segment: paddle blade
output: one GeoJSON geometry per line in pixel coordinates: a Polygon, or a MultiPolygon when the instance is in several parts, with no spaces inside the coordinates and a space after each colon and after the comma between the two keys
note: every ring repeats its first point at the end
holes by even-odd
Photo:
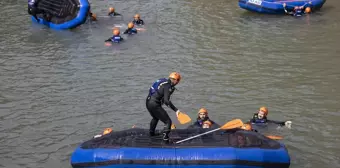
{"type": "Polygon", "coordinates": [[[191,119],[188,115],[181,112],[179,112],[178,117],[177,117],[179,122],[181,123],[179,124],[185,124],[190,122],[191,120],[191,119]]]}
{"type": "Polygon", "coordinates": [[[280,140],[284,138],[280,136],[268,135],[269,136],[265,136],[267,137],[274,140],[280,140]]]}
{"type": "Polygon", "coordinates": [[[239,119],[235,119],[233,120],[228,122],[221,127],[219,128],[222,129],[228,129],[239,128],[243,126],[245,124],[239,119]]]}
{"type": "Polygon", "coordinates": [[[176,127],[173,123],[171,126],[171,129],[176,129],[176,127]]]}

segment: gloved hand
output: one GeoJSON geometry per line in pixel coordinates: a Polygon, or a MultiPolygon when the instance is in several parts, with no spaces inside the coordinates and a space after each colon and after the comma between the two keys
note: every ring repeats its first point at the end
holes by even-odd
{"type": "Polygon", "coordinates": [[[290,121],[286,121],[285,124],[286,127],[290,129],[291,129],[291,126],[292,122],[290,121]]]}

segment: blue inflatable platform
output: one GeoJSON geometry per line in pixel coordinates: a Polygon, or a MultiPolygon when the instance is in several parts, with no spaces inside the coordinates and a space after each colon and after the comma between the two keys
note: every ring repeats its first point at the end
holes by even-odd
{"type": "Polygon", "coordinates": [[[76,148],[71,157],[71,164],[73,168],[171,168],[169,167],[178,168],[182,167],[189,168],[283,168],[289,168],[290,164],[290,158],[286,147],[281,143],[267,138],[259,133],[237,129],[225,131],[218,131],[178,144],[171,143],[208,131],[201,129],[184,129],[173,130],[170,134],[170,143],[167,144],[162,141],[162,135],[150,137],[147,129],[130,129],[124,131],[114,132],[85,142],[76,148]]]}
{"type": "Polygon", "coordinates": [[[287,7],[285,7],[289,10],[291,10],[296,6],[300,6],[311,7],[312,11],[319,10],[323,5],[326,1],[327,0],[239,0],[239,6],[244,9],[249,11],[261,13],[270,14],[285,14],[284,7],[283,9],[283,4],[286,3],[287,7]]]}
{"type": "MultiPolygon", "coordinates": [[[[90,7],[88,0],[40,0],[37,5],[38,10],[43,11],[45,12],[42,14],[38,14],[37,16],[39,19],[39,23],[47,26],[54,29],[71,29],[76,27],[86,22],[90,7]],[[49,19],[47,21],[46,16],[47,15],[49,19]]],[[[37,21],[32,15],[32,21],[37,22],[37,21]]]]}

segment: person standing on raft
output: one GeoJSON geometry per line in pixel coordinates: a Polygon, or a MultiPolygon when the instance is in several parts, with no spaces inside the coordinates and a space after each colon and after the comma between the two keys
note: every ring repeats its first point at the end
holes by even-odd
{"type": "Polygon", "coordinates": [[[176,112],[176,116],[178,117],[179,113],[181,113],[173,104],[170,100],[170,96],[172,95],[176,88],[174,87],[180,82],[181,78],[181,75],[177,72],[172,72],[169,76],[168,80],[167,78],[162,78],[153,83],[149,90],[149,93],[146,99],[146,107],[150,114],[152,118],[149,131],[150,136],[155,136],[155,130],[159,120],[161,120],[165,125],[163,131],[163,140],[168,143],[169,141],[169,134],[171,130],[172,121],[166,111],[162,108],[162,104],[164,104],[169,107],[174,111],[176,112]]]}

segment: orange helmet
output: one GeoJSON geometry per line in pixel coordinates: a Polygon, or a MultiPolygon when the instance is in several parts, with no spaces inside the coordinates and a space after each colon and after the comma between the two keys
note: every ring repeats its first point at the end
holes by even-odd
{"type": "Polygon", "coordinates": [[[134,18],[138,18],[139,20],[140,16],[139,13],[138,15],[137,13],[134,17],[134,18]]]}
{"type": "Polygon", "coordinates": [[[105,128],[103,132],[103,136],[104,135],[111,133],[113,131],[112,128],[105,128]]]}
{"type": "Polygon", "coordinates": [[[115,12],[115,10],[112,6],[111,8],[110,6],[109,11],[111,13],[115,12]]]}
{"type": "Polygon", "coordinates": [[[305,13],[310,13],[311,12],[311,8],[310,7],[306,7],[305,9],[305,13]]]}
{"type": "Polygon", "coordinates": [[[208,120],[206,121],[205,122],[204,120],[203,125],[205,124],[208,124],[210,126],[213,124],[208,120]]]}
{"type": "Polygon", "coordinates": [[[97,20],[96,16],[97,15],[92,13],[91,18],[92,20],[96,21],[97,20]]]}
{"type": "Polygon", "coordinates": [[[242,129],[250,131],[252,130],[252,128],[251,124],[245,124],[240,128],[242,129]]]}
{"type": "Polygon", "coordinates": [[[113,31],[113,35],[119,35],[120,33],[120,32],[119,28],[114,28],[113,31]]]}
{"type": "Polygon", "coordinates": [[[258,110],[264,112],[264,115],[267,116],[268,114],[268,109],[266,107],[262,107],[258,110]]]}
{"type": "Polygon", "coordinates": [[[177,80],[179,82],[181,79],[181,75],[177,72],[172,72],[169,76],[169,78],[177,80]]]}
{"type": "Polygon", "coordinates": [[[199,113],[203,113],[208,114],[208,112],[206,108],[202,108],[197,112],[199,113]]]}
{"type": "Polygon", "coordinates": [[[128,23],[128,28],[133,28],[134,26],[133,22],[129,22],[131,23],[128,23]]]}

